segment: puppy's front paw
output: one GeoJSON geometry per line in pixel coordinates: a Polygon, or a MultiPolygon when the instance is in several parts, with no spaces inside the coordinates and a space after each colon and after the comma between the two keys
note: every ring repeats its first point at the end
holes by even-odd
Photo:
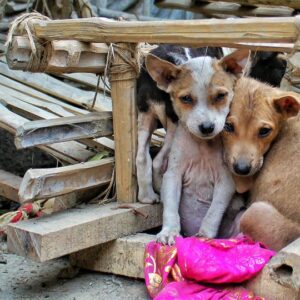
{"type": "Polygon", "coordinates": [[[151,204],[158,203],[160,202],[160,198],[158,194],[156,194],[153,190],[153,192],[145,194],[139,194],[138,198],[139,202],[147,204],[151,204]]]}
{"type": "Polygon", "coordinates": [[[217,235],[217,231],[215,229],[202,226],[201,227],[199,230],[199,231],[196,236],[200,237],[204,237],[212,239],[216,237],[217,235]]]}
{"type": "Polygon", "coordinates": [[[171,227],[173,228],[165,227],[167,228],[163,228],[162,230],[156,237],[157,242],[159,242],[166,245],[170,245],[170,246],[175,244],[175,238],[178,236],[180,236],[180,229],[176,227],[171,227]]]}

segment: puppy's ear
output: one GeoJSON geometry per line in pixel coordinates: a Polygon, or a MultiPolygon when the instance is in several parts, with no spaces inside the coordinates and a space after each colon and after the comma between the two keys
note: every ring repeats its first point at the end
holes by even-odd
{"type": "Polygon", "coordinates": [[[286,119],[297,115],[300,109],[300,101],[299,103],[300,96],[292,93],[286,93],[281,95],[281,96],[274,99],[273,100],[273,104],[277,112],[281,113],[284,119],[286,119]]]}
{"type": "Polygon", "coordinates": [[[145,64],[148,72],[152,78],[157,84],[158,88],[159,88],[167,92],[169,92],[169,87],[172,81],[175,80],[178,75],[180,71],[180,69],[175,65],[167,61],[161,59],[151,54],[149,54],[146,58],[145,64]]]}
{"type": "Polygon", "coordinates": [[[231,73],[235,75],[245,74],[246,76],[250,72],[251,62],[250,55],[250,51],[247,49],[239,49],[241,50],[237,50],[230,54],[222,58],[220,63],[224,70],[231,73]]]}

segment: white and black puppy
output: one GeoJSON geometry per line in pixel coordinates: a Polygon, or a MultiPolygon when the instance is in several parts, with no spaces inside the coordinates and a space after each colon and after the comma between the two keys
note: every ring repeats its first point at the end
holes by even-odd
{"type": "Polygon", "coordinates": [[[218,134],[223,130],[233,96],[235,82],[247,64],[249,52],[245,50],[239,50],[219,60],[208,56],[193,58],[179,66],[149,54],[146,59],[146,67],[150,75],[157,84],[157,87],[169,94],[178,120],[168,160],[168,167],[163,179],[161,190],[161,199],[164,205],[163,216],[163,227],[158,236],[158,241],[173,245],[175,237],[181,232],[186,235],[192,235],[197,234],[211,238],[216,237],[222,219],[235,191],[235,187],[232,177],[223,160],[223,153],[221,138],[218,134]]]}
{"type": "MultiPolygon", "coordinates": [[[[138,148],[136,160],[138,187],[139,187],[138,200],[143,203],[152,203],[159,202],[159,196],[154,190],[159,192],[163,174],[166,168],[168,156],[173,138],[177,125],[178,117],[174,110],[172,102],[169,93],[163,89],[159,89],[156,83],[149,74],[144,65],[137,83],[137,102],[139,114],[138,115],[138,148]],[[164,126],[166,133],[164,144],[162,148],[152,163],[152,160],[149,151],[151,136],[154,130],[160,126],[164,126]]],[[[222,57],[222,48],[212,48],[208,47],[202,48],[185,48],[173,45],[163,45],[151,51],[151,54],[175,65],[181,65],[196,57],[205,56],[218,58],[222,57]]],[[[171,81],[172,77],[165,79],[171,81]]]]}

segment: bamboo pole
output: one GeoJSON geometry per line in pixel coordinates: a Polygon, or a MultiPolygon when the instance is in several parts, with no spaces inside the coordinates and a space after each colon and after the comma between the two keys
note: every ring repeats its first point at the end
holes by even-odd
{"type": "Polygon", "coordinates": [[[253,6],[244,6],[237,3],[211,2],[202,1],[197,2],[191,1],[169,0],[159,0],[155,2],[156,6],[161,8],[176,9],[180,9],[193,12],[207,15],[222,14],[232,15],[239,16],[275,17],[276,16],[280,17],[291,16],[294,12],[293,8],[284,7],[280,7],[272,6],[274,7],[263,6],[259,7],[253,6]]]}
{"type": "Polygon", "coordinates": [[[282,18],[261,18],[231,19],[219,20],[213,19],[205,20],[163,21],[154,21],[142,22],[136,21],[128,22],[124,21],[114,22],[103,20],[99,18],[64,20],[45,21],[35,20],[31,21],[33,32],[37,38],[42,38],[47,40],[64,39],[75,39],[80,41],[93,42],[102,42],[113,43],[117,42],[134,43],[140,42],[157,43],[169,43],[195,45],[227,45],[241,43],[294,43],[298,35],[298,31],[295,22],[297,17],[286,17],[282,18]]]}
{"type": "Polygon", "coordinates": [[[137,75],[130,65],[125,62],[124,59],[133,61],[134,59],[133,55],[136,45],[120,43],[114,51],[114,59],[111,66],[110,72],[111,90],[111,94],[113,106],[113,120],[115,147],[116,175],[116,180],[117,198],[119,202],[135,202],[137,194],[137,187],[135,165],[135,161],[137,146],[137,121],[136,98],[136,77],[137,75]]]}

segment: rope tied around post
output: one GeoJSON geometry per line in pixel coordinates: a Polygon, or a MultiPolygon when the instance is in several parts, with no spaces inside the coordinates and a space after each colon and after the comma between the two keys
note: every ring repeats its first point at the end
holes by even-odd
{"type": "MultiPolygon", "coordinates": [[[[123,81],[135,79],[139,76],[141,65],[141,61],[142,53],[139,48],[134,44],[129,44],[129,46],[120,45],[112,43],[109,46],[104,74],[104,81],[105,83],[108,77],[110,82],[117,81],[123,81]],[[120,59],[116,62],[115,58],[117,55],[120,59]],[[124,77],[124,73],[125,74],[129,75],[124,77]]],[[[90,110],[93,110],[97,99],[98,92],[98,88],[100,81],[100,75],[99,75],[96,89],[95,94],[90,110]]],[[[104,89],[104,98],[106,94],[106,89],[104,89]]]]}
{"type": "Polygon", "coordinates": [[[110,81],[129,80],[135,79],[139,76],[140,68],[140,52],[136,50],[136,45],[130,44],[127,46],[110,43],[107,59],[107,63],[105,71],[106,74],[109,74],[110,81]],[[116,62],[115,58],[117,56],[121,59],[116,62]],[[129,76],[124,76],[127,72],[129,76]],[[121,74],[122,76],[116,76],[121,74]]]}
{"type": "Polygon", "coordinates": [[[34,31],[32,21],[37,20],[42,20],[47,21],[51,19],[47,17],[38,13],[25,13],[20,16],[13,21],[10,26],[6,43],[7,48],[7,52],[6,54],[9,61],[9,53],[12,46],[13,36],[19,35],[22,36],[27,36],[29,40],[31,50],[30,57],[29,61],[26,67],[26,71],[30,71],[35,72],[39,71],[42,72],[46,70],[48,58],[50,57],[52,50],[51,46],[51,42],[47,42],[36,38],[33,33],[34,31]]]}

